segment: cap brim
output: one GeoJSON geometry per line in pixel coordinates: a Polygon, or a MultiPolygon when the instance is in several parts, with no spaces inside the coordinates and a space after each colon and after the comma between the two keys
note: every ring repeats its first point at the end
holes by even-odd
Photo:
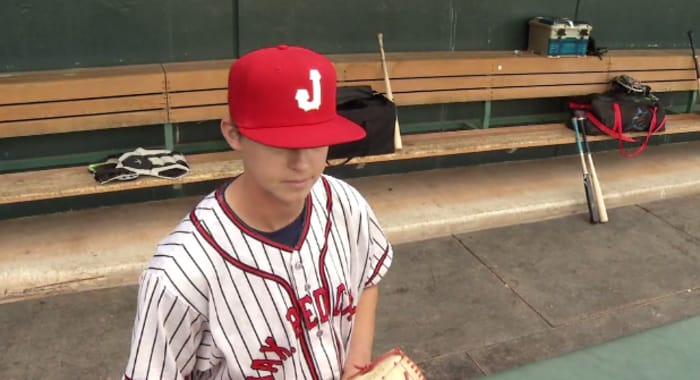
{"type": "Polygon", "coordinates": [[[334,118],[325,122],[307,125],[276,127],[266,127],[246,128],[242,126],[238,126],[239,131],[246,137],[261,144],[273,147],[291,149],[297,149],[312,148],[335,145],[348,142],[359,140],[366,136],[366,132],[363,128],[351,121],[339,115],[334,118]]]}

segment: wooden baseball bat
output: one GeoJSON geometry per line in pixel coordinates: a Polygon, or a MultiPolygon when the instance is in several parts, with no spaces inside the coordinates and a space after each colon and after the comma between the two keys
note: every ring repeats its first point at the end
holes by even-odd
{"type": "Polygon", "coordinates": [[[694,31],[690,30],[686,33],[688,33],[689,40],[693,57],[696,74],[696,76],[698,83],[698,101],[700,104],[700,71],[698,61],[698,57],[695,49],[693,36],[693,32],[694,31]]]}
{"type": "Polygon", "coordinates": [[[577,117],[572,117],[572,123],[575,129],[575,136],[579,153],[583,176],[583,180],[585,193],[589,215],[589,220],[592,225],[600,221],[599,213],[597,209],[597,204],[595,198],[595,193],[593,192],[590,174],[588,171],[579,134],[579,129],[577,117]]]}
{"type": "Polygon", "coordinates": [[[584,117],[579,116],[578,120],[581,127],[590,173],[597,208],[599,216],[600,223],[607,223],[609,219],[608,218],[607,209],[605,204],[601,186],[594,164],[590,147],[588,143],[584,122],[584,117]]]}
{"type": "MultiPolygon", "coordinates": [[[[378,33],[377,37],[380,49],[381,59],[386,90],[387,92],[387,96],[390,101],[395,103],[388,73],[388,69],[386,64],[386,60],[383,42],[383,33],[378,33]]],[[[402,149],[402,141],[398,117],[398,111],[396,111],[395,121],[394,142],[394,146],[396,150],[402,149]]],[[[395,107],[398,109],[398,106],[395,107]]]]}

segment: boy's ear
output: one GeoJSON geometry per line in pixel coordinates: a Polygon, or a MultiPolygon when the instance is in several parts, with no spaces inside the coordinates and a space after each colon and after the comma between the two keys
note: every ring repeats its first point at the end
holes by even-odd
{"type": "Polygon", "coordinates": [[[241,150],[241,137],[240,133],[235,125],[228,120],[223,119],[220,126],[222,134],[224,138],[227,142],[230,147],[234,150],[241,150]]]}

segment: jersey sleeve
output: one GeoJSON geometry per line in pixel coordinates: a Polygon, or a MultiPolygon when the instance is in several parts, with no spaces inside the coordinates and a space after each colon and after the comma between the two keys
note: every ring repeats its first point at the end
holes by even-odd
{"type": "Polygon", "coordinates": [[[147,270],[140,276],[136,317],[133,330],[129,357],[125,375],[126,380],[155,379],[170,379],[183,380],[194,370],[199,339],[204,332],[204,318],[173,290],[169,289],[167,279],[156,271],[147,270]]]}
{"type": "Polygon", "coordinates": [[[364,259],[365,263],[362,280],[362,286],[366,288],[377,285],[386,274],[391,265],[393,257],[393,250],[380,225],[371,207],[365,203],[366,217],[362,227],[366,233],[365,255],[364,259]]]}

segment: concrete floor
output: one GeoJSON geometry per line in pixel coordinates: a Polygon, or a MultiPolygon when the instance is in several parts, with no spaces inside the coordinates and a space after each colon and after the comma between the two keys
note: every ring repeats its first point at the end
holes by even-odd
{"type": "MultiPolygon", "coordinates": [[[[376,353],[398,345],[423,367],[428,379],[465,379],[478,377],[598,344],[700,313],[700,195],[611,209],[608,225],[589,225],[584,214],[578,214],[540,222],[478,231],[397,245],[394,264],[382,284],[375,347],[376,353]]],[[[125,364],[135,306],[136,290],[134,285],[0,304],[0,377],[7,379],[118,379],[125,364]]]]}

